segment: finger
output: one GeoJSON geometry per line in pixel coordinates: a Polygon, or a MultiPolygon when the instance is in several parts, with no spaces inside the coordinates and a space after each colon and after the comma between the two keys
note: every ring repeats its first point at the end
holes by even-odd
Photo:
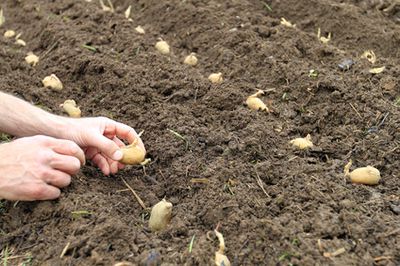
{"type": "Polygon", "coordinates": [[[83,150],[75,143],[71,141],[67,140],[58,140],[52,145],[52,149],[56,152],[60,154],[69,155],[73,156],[80,160],[82,165],[86,164],[85,163],[85,156],[83,150]]]}
{"type": "Polygon", "coordinates": [[[145,149],[144,145],[141,139],[135,130],[131,127],[122,123],[113,121],[114,123],[108,127],[106,127],[106,132],[115,133],[116,136],[121,139],[127,140],[130,144],[135,142],[145,150],[145,149]]]}
{"type": "Polygon", "coordinates": [[[125,165],[121,163],[118,163],[118,167],[120,171],[121,170],[125,168],[125,165]]]}
{"type": "Polygon", "coordinates": [[[46,177],[44,181],[48,184],[56,187],[61,188],[68,186],[71,182],[71,177],[70,175],[66,173],[61,171],[53,170],[50,176],[46,177]]]}
{"type": "Polygon", "coordinates": [[[110,171],[111,174],[115,174],[117,173],[119,169],[118,168],[118,161],[114,161],[114,160],[109,159],[107,160],[109,165],[110,171]]]}
{"type": "Polygon", "coordinates": [[[81,167],[81,162],[78,158],[71,156],[59,154],[55,153],[50,163],[50,167],[57,170],[67,173],[71,175],[78,173],[81,167]]]}
{"type": "Polygon", "coordinates": [[[98,153],[92,158],[92,162],[99,167],[103,174],[108,175],[110,174],[110,168],[108,163],[105,157],[98,153]]]}
{"type": "Polygon", "coordinates": [[[24,200],[32,201],[37,200],[50,200],[55,199],[59,197],[61,193],[59,189],[53,186],[44,183],[40,184],[36,184],[33,186],[26,187],[25,191],[23,192],[26,198],[24,200]]]}
{"type": "Polygon", "coordinates": [[[117,144],[112,140],[108,138],[103,135],[96,132],[91,137],[88,141],[88,146],[90,146],[96,148],[107,157],[117,161],[121,160],[123,155],[122,152],[117,144]]]}
{"type": "Polygon", "coordinates": [[[120,148],[123,147],[125,147],[125,145],[118,137],[114,137],[113,140],[120,148]]]}
{"type": "Polygon", "coordinates": [[[88,160],[92,160],[92,159],[95,155],[99,153],[99,150],[95,148],[91,147],[90,147],[86,149],[85,154],[85,155],[88,160]]]}

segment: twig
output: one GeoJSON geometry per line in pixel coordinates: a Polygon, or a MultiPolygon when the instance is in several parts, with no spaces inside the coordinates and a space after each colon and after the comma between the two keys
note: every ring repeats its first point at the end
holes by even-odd
{"type": "Polygon", "coordinates": [[[72,243],[68,242],[62,251],[60,255],[60,259],[64,257],[64,256],[68,250],[70,246],[70,244],[72,243]]]}
{"type": "Polygon", "coordinates": [[[147,208],[143,201],[141,199],[133,189],[124,179],[124,178],[121,177],[121,178],[124,183],[133,194],[137,200],[138,202],[145,211],[147,208]]]}
{"type": "Polygon", "coordinates": [[[390,260],[394,258],[390,256],[379,256],[381,257],[377,257],[373,259],[376,263],[377,262],[383,260],[390,260]]]}
{"type": "Polygon", "coordinates": [[[269,198],[271,198],[271,197],[266,191],[263,186],[262,180],[261,179],[256,170],[255,169],[256,176],[256,180],[258,185],[262,190],[265,195],[269,198]]]}
{"type": "Polygon", "coordinates": [[[349,103],[349,104],[359,117],[361,120],[362,118],[362,117],[355,107],[351,104],[353,103],[349,103]]]}
{"type": "Polygon", "coordinates": [[[56,47],[61,39],[60,37],[58,40],[53,43],[45,53],[41,56],[41,60],[42,60],[56,47]]]}

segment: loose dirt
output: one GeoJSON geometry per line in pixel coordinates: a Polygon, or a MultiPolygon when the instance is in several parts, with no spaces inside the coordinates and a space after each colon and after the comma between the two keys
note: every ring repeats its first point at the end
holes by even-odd
{"type": "Polygon", "coordinates": [[[139,131],[144,130],[143,138],[152,162],[149,166],[127,168],[115,176],[105,176],[92,166],[85,166],[57,201],[24,203],[1,202],[0,247],[2,260],[8,255],[8,266],[23,263],[35,265],[110,265],[119,261],[129,261],[137,265],[212,265],[218,242],[213,234],[207,234],[220,224],[219,230],[224,234],[227,248],[226,253],[234,265],[400,265],[400,164],[400,5],[393,1],[310,0],[290,1],[223,0],[114,1],[115,13],[103,12],[98,3],[73,0],[49,1],[23,1],[3,0],[0,5],[6,18],[0,37],[0,90],[9,92],[57,114],[64,115],[58,106],[68,98],[76,99],[85,116],[105,116],[127,123],[139,131]],[[150,233],[147,227],[148,216],[122,182],[121,176],[129,183],[149,207],[165,197],[174,204],[172,223],[167,231],[157,234],[150,233]],[[351,184],[343,175],[343,167],[351,157],[357,167],[372,165],[381,171],[382,182],[375,187],[351,184]],[[273,113],[251,111],[242,103],[259,89],[268,91],[263,98],[273,113]],[[64,83],[65,90],[57,92],[42,88],[41,79],[54,72],[64,83]],[[315,148],[305,152],[296,151],[288,144],[290,140],[311,134],[315,148]],[[20,47],[2,36],[7,28],[21,33],[28,46],[20,47]],[[171,45],[172,55],[159,55],[153,46],[160,36],[171,45]],[[34,69],[23,61],[29,50],[42,57],[34,69]],[[214,86],[207,79],[209,73],[223,72],[225,82],[214,86]],[[374,66],[359,56],[369,48],[375,52],[378,59],[374,66]],[[184,65],[183,60],[191,51],[196,53],[200,63],[195,67],[184,65]],[[316,33],[319,27],[324,37],[331,31],[333,39],[327,44],[319,43],[316,33]],[[344,72],[337,65],[346,59],[353,59],[356,64],[344,72]],[[279,24],[281,16],[297,25],[294,29],[279,24]],[[369,68],[387,66],[381,74],[368,74],[369,68]],[[344,247],[345,252],[334,257],[325,257],[324,252],[332,253],[344,247]],[[123,13],[132,4],[131,21],[126,20],[123,13]],[[147,33],[141,36],[133,30],[140,24],[147,33]],[[207,183],[193,183],[192,178],[207,178],[207,183]],[[87,215],[72,215],[76,211],[88,211],[87,215]],[[314,77],[308,75],[313,68],[318,74],[314,77]],[[189,253],[189,244],[194,235],[193,247],[189,253]],[[83,45],[94,47],[95,51],[85,49],[83,45]],[[179,138],[170,131],[178,132],[184,139],[179,138]]]}

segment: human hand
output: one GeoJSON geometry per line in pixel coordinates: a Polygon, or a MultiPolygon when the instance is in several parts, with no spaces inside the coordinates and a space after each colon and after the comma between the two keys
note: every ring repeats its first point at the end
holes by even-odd
{"type": "Polygon", "coordinates": [[[118,161],[122,159],[123,154],[120,148],[125,146],[122,140],[126,141],[130,144],[137,141],[137,144],[145,150],[145,148],[142,141],[134,129],[126,125],[104,117],[97,117],[95,118],[90,118],[68,119],[68,129],[63,133],[62,138],[68,139],[73,141],[83,148],[87,159],[92,161],[96,165],[98,166],[105,175],[114,174],[125,166],[118,161]]]}
{"type": "Polygon", "coordinates": [[[62,140],[44,136],[35,136],[31,137],[21,138],[11,142],[0,145],[0,199],[31,201],[36,200],[46,200],[55,199],[60,196],[60,189],[70,184],[72,175],[76,174],[85,162],[84,154],[80,147],[72,141],[66,140],[62,140]]]}

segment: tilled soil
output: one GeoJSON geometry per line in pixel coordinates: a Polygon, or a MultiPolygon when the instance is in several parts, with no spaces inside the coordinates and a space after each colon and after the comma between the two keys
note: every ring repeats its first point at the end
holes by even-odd
{"type": "Polygon", "coordinates": [[[143,138],[152,162],[149,166],[127,168],[115,176],[105,176],[93,166],[85,166],[57,201],[25,203],[2,202],[0,232],[1,259],[11,265],[110,265],[119,261],[129,261],[136,265],[212,265],[218,243],[212,231],[217,225],[226,238],[226,254],[234,265],[400,265],[400,259],[400,106],[400,5],[394,1],[332,0],[290,1],[222,0],[114,1],[115,13],[102,11],[97,1],[88,2],[73,0],[49,1],[38,0],[26,1],[3,0],[0,4],[6,18],[0,37],[0,90],[9,92],[60,115],[64,115],[58,105],[68,98],[76,99],[85,116],[106,116],[129,124],[139,132],[144,130],[143,138]],[[166,231],[156,234],[149,232],[147,224],[148,216],[124,185],[121,176],[133,187],[148,207],[165,198],[174,204],[172,223],[166,231]],[[343,176],[343,168],[351,158],[355,167],[371,165],[381,170],[382,180],[378,186],[355,185],[343,176]],[[267,91],[262,98],[273,112],[251,111],[244,104],[246,97],[260,89],[267,91]],[[40,80],[54,72],[64,83],[65,89],[60,92],[44,89],[40,80]],[[298,151],[289,145],[290,139],[312,135],[314,147],[307,151],[298,151]],[[6,29],[15,29],[28,44],[20,48],[2,35],[6,29]],[[172,54],[165,56],[158,53],[153,46],[159,37],[171,44],[172,54]],[[23,61],[29,50],[39,55],[41,60],[34,69],[23,61]],[[196,52],[200,63],[195,67],[183,65],[183,58],[191,52],[196,52]],[[223,84],[212,85],[207,78],[212,72],[223,72],[223,84]],[[374,65],[359,56],[370,48],[377,54],[377,61],[374,65]],[[333,39],[326,45],[317,40],[317,28],[325,38],[331,31],[333,39]],[[349,70],[341,70],[338,66],[346,58],[355,62],[349,70]],[[383,72],[375,75],[368,73],[369,68],[387,66],[383,72]],[[294,29],[280,24],[281,16],[297,25],[294,29]],[[122,14],[130,4],[132,9],[130,22],[122,14]],[[133,29],[140,24],[147,33],[140,35],[133,29]],[[207,179],[206,183],[192,183],[194,178],[207,179]],[[76,211],[89,211],[88,215],[72,215],[76,211]],[[327,256],[343,247],[344,253],[327,256]],[[188,245],[194,237],[191,253],[188,245]],[[83,45],[94,47],[94,52],[83,45]]]}

